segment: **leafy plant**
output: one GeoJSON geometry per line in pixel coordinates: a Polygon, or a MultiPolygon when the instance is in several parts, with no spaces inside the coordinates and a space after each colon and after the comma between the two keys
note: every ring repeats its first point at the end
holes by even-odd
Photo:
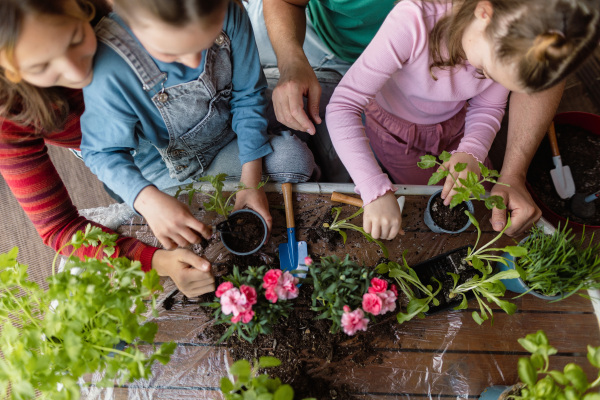
{"type": "MultiPolygon", "coordinates": [[[[223,193],[224,182],[228,174],[222,173],[214,176],[209,175],[198,178],[200,181],[209,182],[215,190],[211,193],[210,191],[204,192],[194,187],[194,183],[191,183],[183,187],[179,187],[174,196],[177,197],[184,191],[188,193],[188,203],[190,206],[194,194],[197,192],[201,192],[205,194],[209,197],[208,201],[203,203],[204,208],[208,211],[214,211],[218,214],[228,218],[234,206],[231,204],[234,197],[237,193],[249,188],[240,182],[237,187],[229,196],[225,196],[223,193]]],[[[261,181],[255,189],[259,189],[265,185],[267,181],[261,181]]]]}
{"type": "MultiPolygon", "coordinates": [[[[175,348],[175,343],[165,343],[148,354],[138,347],[153,342],[157,329],[155,323],[144,323],[147,300],[151,296],[151,306],[155,313],[155,293],[162,289],[156,271],[144,273],[139,262],[121,258],[86,259],[82,260],[69,257],[62,272],[54,273],[49,279],[49,290],[42,290],[37,283],[28,279],[27,267],[17,261],[18,250],[15,246],[10,252],[0,255],[0,318],[3,322],[0,337],[0,349],[3,355],[0,359],[0,392],[3,398],[18,399],[32,398],[51,399],[77,399],[80,395],[79,377],[96,372],[103,372],[104,376],[97,386],[113,386],[115,378],[120,384],[151,376],[151,367],[155,360],[166,365],[175,348]],[[129,346],[121,350],[115,347],[123,341],[129,346]]],[[[85,231],[76,233],[69,245],[74,251],[82,246],[97,246],[106,254],[113,254],[117,235],[110,235],[89,224],[85,231]]]]}
{"type": "Polygon", "coordinates": [[[442,290],[442,283],[434,277],[430,277],[439,286],[434,290],[432,285],[423,284],[415,272],[408,264],[405,258],[406,250],[402,255],[402,265],[395,262],[382,263],[377,266],[376,271],[381,274],[387,273],[390,277],[394,278],[400,290],[409,300],[406,313],[400,312],[397,315],[397,319],[400,324],[410,320],[415,317],[420,318],[425,318],[425,313],[429,311],[429,304],[433,304],[433,306],[439,306],[439,301],[434,297],[442,290]],[[414,293],[416,288],[419,293],[414,293]]]}
{"type": "Polygon", "coordinates": [[[339,233],[343,239],[343,243],[345,244],[347,239],[347,235],[344,229],[348,229],[356,231],[360,233],[370,242],[376,243],[381,249],[385,258],[389,258],[389,253],[384,243],[374,238],[369,233],[365,232],[363,228],[349,222],[351,220],[361,214],[365,210],[361,208],[356,212],[350,216],[344,219],[339,219],[342,209],[341,207],[332,207],[332,214],[334,217],[334,221],[330,224],[324,222],[323,227],[328,228],[339,233]]]}
{"type": "MultiPolygon", "coordinates": [[[[476,173],[469,171],[466,179],[462,178],[455,179],[450,170],[443,164],[450,160],[451,154],[443,150],[437,159],[434,155],[425,155],[420,157],[421,161],[416,164],[421,168],[426,169],[438,166],[438,170],[432,174],[427,185],[434,185],[449,175],[455,183],[454,189],[456,193],[453,197],[450,203],[450,209],[463,202],[471,200],[483,200],[487,208],[491,209],[495,207],[499,209],[506,209],[502,196],[490,196],[483,198],[486,192],[483,183],[487,182],[497,184],[507,185],[502,183],[498,183],[496,179],[501,175],[495,170],[488,169],[484,164],[479,163],[481,178],[478,177],[476,173]]],[[[463,172],[467,166],[467,163],[457,163],[454,167],[455,172],[463,172]]]]}
{"type": "Polygon", "coordinates": [[[550,235],[545,234],[542,229],[534,227],[529,237],[521,246],[527,249],[527,253],[519,256],[515,261],[515,267],[521,277],[531,289],[548,296],[560,296],[562,300],[583,289],[600,288],[600,243],[593,244],[594,234],[586,244],[585,230],[578,241],[566,224],[550,235]]]}
{"type": "Polygon", "coordinates": [[[531,357],[521,357],[518,362],[518,371],[519,377],[524,384],[518,395],[510,395],[508,399],[521,400],[544,400],[549,399],[588,400],[600,400],[600,395],[597,391],[589,392],[600,385],[600,347],[593,347],[588,345],[587,359],[592,366],[599,370],[598,376],[593,382],[589,382],[585,373],[581,367],[574,363],[570,363],[565,366],[562,372],[557,370],[549,370],[550,356],[557,353],[557,349],[551,346],[544,331],[541,330],[534,334],[530,334],[518,340],[519,344],[526,350],[531,353],[531,357]]]}
{"type": "MultiPolygon", "coordinates": [[[[293,400],[294,396],[294,390],[289,384],[283,384],[279,378],[271,378],[267,373],[258,375],[259,369],[276,367],[281,364],[279,359],[272,357],[260,357],[258,361],[254,360],[254,367],[246,360],[241,360],[234,362],[230,369],[231,374],[235,376],[235,382],[233,382],[227,377],[223,377],[221,380],[220,388],[226,400],[243,400],[247,399],[266,400],[293,400]]],[[[313,398],[307,398],[303,400],[317,400],[313,398]]]]}
{"type": "Polygon", "coordinates": [[[232,274],[225,277],[225,281],[217,288],[215,300],[211,303],[205,303],[201,305],[214,308],[215,325],[226,324],[230,325],[218,342],[219,343],[225,340],[235,333],[240,337],[252,343],[259,334],[269,334],[281,318],[287,318],[294,307],[287,300],[297,297],[298,293],[298,279],[289,273],[274,269],[268,270],[267,266],[250,267],[241,274],[238,267],[234,266],[232,274]]]}

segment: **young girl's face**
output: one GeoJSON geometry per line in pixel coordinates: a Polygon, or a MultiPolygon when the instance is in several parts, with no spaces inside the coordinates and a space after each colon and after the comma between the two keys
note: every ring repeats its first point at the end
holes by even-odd
{"type": "Polygon", "coordinates": [[[210,15],[182,26],[174,26],[166,23],[142,11],[137,15],[129,20],[130,27],[137,38],[149,54],[158,60],[169,63],[177,62],[191,68],[198,68],[202,58],[202,52],[211,46],[222,30],[227,6],[227,1],[225,5],[210,15]]]}
{"type": "MultiPolygon", "coordinates": [[[[92,63],[97,44],[94,32],[89,22],[74,17],[66,16],[42,15],[25,15],[20,35],[14,49],[13,63],[7,60],[5,54],[0,54],[0,65],[8,70],[17,74],[22,80],[39,87],[61,86],[71,88],[82,88],[88,85],[92,79],[92,63]]],[[[73,1],[73,8],[77,6],[73,1]]]]}

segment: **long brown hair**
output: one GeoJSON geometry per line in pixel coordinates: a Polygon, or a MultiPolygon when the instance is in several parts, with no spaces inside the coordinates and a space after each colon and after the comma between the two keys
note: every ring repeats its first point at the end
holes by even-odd
{"type": "Polygon", "coordinates": [[[177,26],[185,25],[193,21],[209,16],[224,5],[232,1],[243,8],[241,0],[114,0],[114,11],[126,20],[130,20],[135,14],[137,10],[143,9],[151,13],[152,16],[170,25],[177,26]]]}
{"type": "MultiPolygon", "coordinates": [[[[528,92],[536,92],[554,86],[577,68],[595,49],[600,39],[600,0],[487,0],[493,8],[491,22],[486,29],[487,36],[494,43],[497,59],[517,65],[520,83],[528,92]]],[[[430,48],[432,60],[430,70],[435,79],[434,68],[450,68],[465,62],[465,56],[462,46],[462,37],[466,28],[474,18],[475,9],[480,0],[452,0],[453,11],[438,21],[430,34],[430,48]]]]}
{"type": "MultiPolygon", "coordinates": [[[[40,88],[20,80],[18,72],[10,71],[0,67],[0,116],[22,125],[32,126],[38,131],[44,130],[48,132],[56,131],[62,128],[69,113],[69,105],[66,99],[65,89],[60,87],[40,88]]],[[[1,0],[0,5],[0,52],[4,54],[7,61],[12,64],[14,49],[21,31],[24,18],[28,15],[50,15],[59,16],[66,15],[87,20],[91,20],[95,13],[96,9],[104,13],[108,10],[108,4],[103,0],[75,0],[81,8],[73,10],[73,3],[66,0],[1,0]]]]}

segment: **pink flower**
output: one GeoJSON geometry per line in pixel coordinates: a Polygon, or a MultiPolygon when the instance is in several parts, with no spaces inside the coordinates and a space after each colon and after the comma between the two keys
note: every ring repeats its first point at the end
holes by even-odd
{"type": "Polygon", "coordinates": [[[282,271],[277,269],[272,269],[267,272],[263,278],[263,288],[268,289],[272,288],[277,285],[279,279],[282,274],[282,271]]]}
{"type": "Polygon", "coordinates": [[[369,320],[368,318],[364,318],[364,312],[359,308],[351,312],[348,306],[344,306],[344,313],[341,319],[341,324],[344,332],[349,335],[354,335],[358,330],[366,331],[369,320]]]}
{"type": "Polygon", "coordinates": [[[245,295],[247,301],[246,305],[250,307],[255,304],[256,304],[257,300],[257,295],[256,290],[252,287],[245,285],[241,285],[240,288],[241,293],[245,295]]]}
{"type": "Polygon", "coordinates": [[[277,295],[279,300],[284,300],[293,299],[297,297],[299,293],[298,287],[296,286],[299,280],[287,271],[279,277],[277,284],[275,287],[275,291],[277,295]]]}
{"type": "Polygon", "coordinates": [[[381,293],[386,291],[388,286],[388,282],[384,280],[377,278],[372,278],[371,283],[371,287],[368,289],[368,293],[381,293]]]}
{"type": "Polygon", "coordinates": [[[230,289],[234,287],[234,286],[231,282],[227,281],[220,284],[215,293],[217,298],[220,298],[222,295],[224,293],[230,289]]]}
{"type": "Polygon", "coordinates": [[[234,314],[232,315],[237,316],[242,312],[246,311],[246,305],[247,301],[246,296],[242,293],[236,288],[232,288],[222,294],[221,301],[221,307],[222,311],[225,315],[234,314]]]}
{"type": "Polygon", "coordinates": [[[385,292],[376,294],[382,302],[380,314],[384,314],[388,312],[394,311],[396,308],[396,300],[397,298],[393,291],[388,290],[385,292]]]}
{"type": "Polygon", "coordinates": [[[313,261],[311,257],[310,256],[306,256],[304,260],[304,264],[307,266],[309,266],[313,264],[313,261]]]}
{"type": "Polygon", "coordinates": [[[382,299],[378,295],[380,294],[371,293],[367,293],[363,295],[362,307],[364,311],[370,313],[374,315],[379,315],[382,310],[382,299]]]}
{"type": "Polygon", "coordinates": [[[266,290],[265,295],[266,299],[272,303],[276,303],[278,299],[278,297],[276,293],[274,288],[270,288],[266,290]]]}
{"type": "Polygon", "coordinates": [[[390,290],[393,292],[397,299],[398,296],[398,293],[397,288],[395,284],[393,284],[390,286],[390,290]]]}
{"type": "Polygon", "coordinates": [[[251,321],[254,315],[254,311],[250,310],[247,310],[233,317],[232,316],[231,322],[234,323],[238,323],[241,319],[242,323],[246,324],[251,321]]]}

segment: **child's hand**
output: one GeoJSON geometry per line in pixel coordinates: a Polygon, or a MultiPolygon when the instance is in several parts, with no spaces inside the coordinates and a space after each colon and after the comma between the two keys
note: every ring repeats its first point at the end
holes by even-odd
{"type": "Polygon", "coordinates": [[[267,225],[268,232],[270,233],[272,224],[272,217],[270,213],[268,201],[265,193],[262,188],[258,189],[249,188],[241,191],[236,194],[236,199],[233,211],[239,210],[247,206],[260,214],[264,218],[267,225]]]}
{"type": "Polygon", "coordinates": [[[200,257],[190,250],[186,249],[176,249],[171,251],[165,250],[157,250],[152,259],[152,268],[157,271],[159,276],[169,276],[174,282],[181,292],[188,297],[195,297],[215,290],[214,278],[211,271],[211,266],[208,261],[200,257]]]}
{"type": "Polygon", "coordinates": [[[146,186],[138,195],[134,203],[134,207],[139,213],[143,215],[154,234],[163,246],[169,250],[174,249],[178,246],[183,247],[200,242],[200,238],[199,234],[208,239],[212,234],[212,229],[196,219],[191,213],[187,205],[183,204],[173,197],[162,192],[153,186],[146,186]]]}
{"type": "Polygon", "coordinates": [[[400,209],[395,196],[393,192],[388,192],[378,198],[364,207],[363,225],[363,229],[375,239],[384,239],[391,240],[395,238],[398,233],[405,234],[401,227],[402,217],[400,209]]]}
{"type": "Polygon", "coordinates": [[[468,172],[475,172],[479,177],[479,163],[476,158],[469,154],[459,152],[452,155],[450,159],[444,166],[449,169],[450,172],[454,179],[450,175],[446,177],[441,196],[444,200],[444,204],[448,206],[456,192],[453,190],[455,186],[459,187],[461,186],[458,179],[466,179],[468,172]],[[458,163],[466,163],[467,167],[462,171],[458,173],[454,171],[454,166],[458,163]]]}

